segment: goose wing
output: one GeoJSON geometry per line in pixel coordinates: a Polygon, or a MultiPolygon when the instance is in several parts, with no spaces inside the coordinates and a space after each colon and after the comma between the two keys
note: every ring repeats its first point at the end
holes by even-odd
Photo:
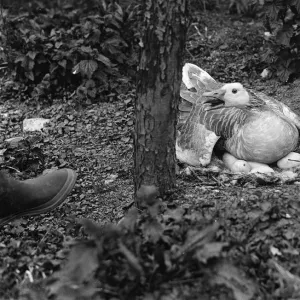
{"type": "Polygon", "coordinates": [[[272,97],[269,96],[261,92],[253,91],[255,90],[250,90],[250,92],[255,98],[260,100],[264,102],[266,106],[275,112],[275,113],[291,122],[300,130],[300,117],[289,108],[288,106],[272,97]]]}
{"type": "Polygon", "coordinates": [[[225,107],[217,109],[210,111],[211,110],[206,111],[205,108],[201,109],[199,116],[198,122],[204,125],[206,129],[212,131],[218,136],[222,137],[224,139],[229,139],[242,129],[243,126],[252,115],[252,111],[246,108],[234,107],[225,107]]]}
{"type": "Polygon", "coordinates": [[[183,126],[177,138],[176,149],[177,156],[180,161],[196,166],[198,165],[205,166],[210,163],[214,147],[216,143],[221,137],[227,139],[233,136],[238,131],[239,131],[245,122],[250,112],[245,109],[242,109],[234,107],[227,107],[209,111],[205,110],[210,105],[203,104],[201,101],[194,105],[187,120],[183,126]]]}
{"type": "Polygon", "coordinates": [[[186,63],[182,70],[182,82],[180,92],[181,100],[179,105],[179,109],[178,126],[181,127],[186,121],[191,111],[193,106],[199,101],[201,101],[202,95],[205,91],[210,91],[221,87],[223,85],[216,81],[205,71],[199,67],[195,65],[190,63],[186,63]]]}

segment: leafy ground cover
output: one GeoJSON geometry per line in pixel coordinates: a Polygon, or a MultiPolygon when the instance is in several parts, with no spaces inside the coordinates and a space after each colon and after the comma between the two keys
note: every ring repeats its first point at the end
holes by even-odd
{"type": "MultiPolygon", "coordinates": [[[[11,137],[21,136],[21,122],[26,117],[40,117],[51,118],[52,122],[43,135],[34,138],[26,137],[28,144],[24,143],[17,149],[11,149],[3,154],[11,167],[6,169],[22,179],[35,176],[45,169],[67,167],[75,169],[78,173],[78,180],[67,204],[46,215],[17,220],[0,229],[0,299],[47,299],[49,292],[58,299],[285,299],[299,299],[299,209],[299,179],[294,180],[292,184],[279,184],[275,182],[254,182],[246,178],[238,180],[228,175],[205,172],[185,172],[182,166],[178,168],[178,188],[168,195],[160,208],[156,205],[140,215],[132,206],[132,144],[134,85],[123,93],[113,95],[111,101],[82,107],[70,99],[56,99],[51,106],[36,107],[35,103],[28,100],[23,102],[13,96],[19,91],[3,93],[0,127],[1,133],[1,150],[6,147],[4,140],[11,137]],[[39,154],[24,161],[16,153],[30,153],[28,143],[37,149],[39,154]],[[21,166],[23,171],[20,175],[13,171],[21,166]],[[70,247],[75,244],[70,256],[70,247]],[[88,220],[97,221],[97,225],[88,220]]],[[[250,87],[261,90],[282,100],[300,113],[298,101],[299,81],[285,85],[273,80],[263,81],[259,75],[265,67],[259,58],[264,48],[263,29],[260,22],[221,12],[208,12],[194,15],[187,45],[186,60],[202,67],[217,79],[224,82],[239,81],[250,87]]],[[[2,83],[4,90],[7,85],[5,79],[2,83]]]]}

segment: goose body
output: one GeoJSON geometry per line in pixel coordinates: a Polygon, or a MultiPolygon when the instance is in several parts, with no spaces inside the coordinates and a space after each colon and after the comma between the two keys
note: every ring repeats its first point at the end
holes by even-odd
{"type": "Polygon", "coordinates": [[[240,83],[234,83],[222,85],[209,76],[205,71],[192,64],[186,64],[183,69],[183,82],[188,89],[181,90],[181,97],[189,104],[181,104],[180,111],[184,110],[184,114],[180,114],[181,118],[179,119],[180,133],[177,139],[176,149],[179,160],[194,166],[205,166],[210,163],[213,149],[218,140],[222,140],[223,149],[241,161],[269,164],[276,162],[296,149],[299,137],[300,118],[284,104],[262,93],[244,89],[240,83]],[[187,90],[192,88],[196,89],[193,91],[187,90]]]}

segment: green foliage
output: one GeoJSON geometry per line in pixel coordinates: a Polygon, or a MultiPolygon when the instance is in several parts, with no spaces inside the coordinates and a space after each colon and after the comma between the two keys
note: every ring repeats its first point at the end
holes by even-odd
{"type": "Polygon", "coordinates": [[[127,77],[137,62],[135,51],[135,37],[138,33],[136,23],[139,7],[130,6],[124,9],[113,1],[109,3],[103,0],[95,6],[89,5],[87,14],[69,3],[57,9],[44,7],[39,1],[40,9],[30,10],[20,15],[14,17],[8,14],[3,17],[0,25],[2,30],[1,39],[4,46],[0,54],[0,58],[9,62],[15,79],[32,87],[28,90],[34,92],[33,97],[42,97],[47,93],[53,94],[62,92],[65,88],[77,89],[77,96],[82,99],[92,99],[112,92],[112,88],[109,83],[109,78],[122,75],[127,77]]]}
{"type": "Polygon", "coordinates": [[[252,17],[257,16],[260,12],[261,14],[262,7],[264,3],[264,0],[231,0],[229,6],[230,11],[234,11],[238,13],[239,14],[241,14],[252,17]]]}
{"type": "Polygon", "coordinates": [[[215,222],[211,223],[203,218],[201,214],[194,211],[190,211],[188,207],[171,209],[159,207],[157,202],[147,210],[141,213],[133,207],[118,225],[109,224],[101,226],[88,220],[82,220],[81,222],[91,239],[79,243],[72,248],[67,263],[60,272],[56,273],[48,283],[49,293],[56,299],[173,299],[170,295],[175,294],[175,299],[183,299],[186,291],[194,300],[196,295],[203,295],[211,290],[214,285],[225,285],[230,296],[225,299],[250,299],[256,290],[254,284],[241,275],[241,271],[228,262],[224,262],[222,258],[226,252],[224,248],[229,247],[227,243],[215,239],[220,226],[215,222]],[[235,286],[229,282],[237,282],[235,286]],[[232,294],[240,296],[233,297],[232,294]]]}
{"type": "Polygon", "coordinates": [[[266,45],[267,49],[262,57],[263,61],[269,64],[278,77],[284,82],[287,82],[291,75],[299,73],[300,59],[299,53],[300,47],[300,0],[278,1],[280,0],[267,0],[265,3],[265,27],[269,31],[265,33],[266,45]]]}
{"type": "Polygon", "coordinates": [[[194,10],[195,8],[203,11],[215,9],[213,8],[219,8],[220,6],[220,1],[218,0],[191,0],[190,2],[190,6],[193,7],[194,10]]]}
{"type": "Polygon", "coordinates": [[[267,31],[265,33],[265,42],[261,57],[262,62],[268,66],[268,69],[284,82],[287,82],[291,75],[299,73],[300,61],[300,57],[299,53],[300,47],[300,0],[232,0],[230,4],[230,9],[236,9],[237,13],[251,16],[262,17],[264,18],[264,25],[267,31]]]}

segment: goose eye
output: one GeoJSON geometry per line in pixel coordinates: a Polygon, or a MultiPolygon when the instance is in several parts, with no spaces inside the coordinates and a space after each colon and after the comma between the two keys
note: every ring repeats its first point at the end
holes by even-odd
{"type": "Polygon", "coordinates": [[[232,93],[235,94],[237,93],[237,89],[232,89],[232,93]]]}

